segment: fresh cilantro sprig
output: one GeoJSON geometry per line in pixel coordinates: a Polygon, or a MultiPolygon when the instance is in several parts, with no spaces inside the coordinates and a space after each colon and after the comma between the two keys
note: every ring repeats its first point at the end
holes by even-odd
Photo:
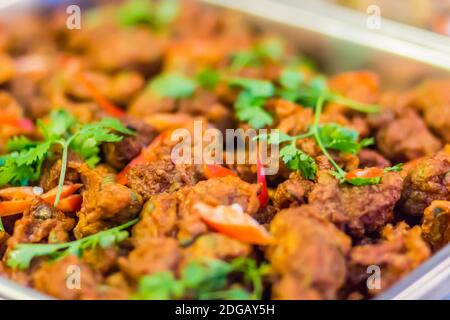
{"type": "Polygon", "coordinates": [[[167,97],[176,99],[180,99],[189,97],[193,94],[197,87],[197,84],[195,80],[181,74],[179,73],[171,72],[169,73],[163,73],[152,79],[148,86],[148,89],[157,95],[161,97],[167,97]]]}
{"type": "MultiPolygon", "coordinates": [[[[317,102],[314,113],[314,120],[308,131],[303,134],[292,136],[282,133],[269,134],[256,136],[256,139],[267,140],[269,144],[284,145],[280,150],[280,157],[289,169],[299,171],[307,179],[311,180],[315,178],[317,170],[317,165],[315,160],[310,156],[301,150],[297,148],[297,140],[308,138],[313,138],[322,152],[328,159],[335,169],[329,172],[342,182],[346,181],[345,177],[346,173],[335,161],[328,151],[332,150],[356,155],[361,149],[374,143],[373,138],[365,138],[359,141],[359,135],[357,131],[340,125],[335,123],[330,123],[320,124],[320,117],[324,102],[324,97],[320,96],[317,102]]],[[[357,182],[359,185],[372,184],[376,181],[367,179],[361,179],[357,182]]]]}
{"type": "Polygon", "coordinates": [[[332,102],[340,104],[357,111],[367,113],[375,113],[379,112],[379,106],[374,104],[368,104],[359,102],[345,97],[336,92],[333,91],[329,88],[325,77],[319,75],[308,81],[306,81],[305,76],[301,72],[294,68],[286,68],[282,70],[278,81],[281,87],[277,94],[283,98],[290,101],[302,103],[303,105],[313,107],[317,104],[319,97],[323,98],[325,102],[332,102]]]}
{"type": "Polygon", "coordinates": [[[238,258],[228,262],[216,259],[204,259],[192,261],[182,270],[179,279],[175,278],[172,272],[161,272],[142,277],[139,282],[138,291],[131,297],[134,299],[165,299],[179,299],[183,298],[200,299],[261,299],[263,287],[262,282],[262,278],[268,271],[268,265],[257,266],[256,261],[249,258],[238,258]],[[242,278],[244,282],[250,285],[253,290],[251,293],[240,287],[228,287],[228,279],[230,275],[242,278]]]}
{"type": "Polygon", "coordinates": [[[265,61],[279,61],[282,57],[285,50],[285,43],[279,38],[274,37],[272,38],[267,38],[257,42],[254,46],[249,49],[240,51],[234,54],[231,58],[230,69],[235,72],[240,70],[245,67],[254,66],[259,66],[265,61]]]}
{"type": "Polygon", "coordinates": [[[147,25],[156,30],[160,30],[173,23],[178,16],[180,11],[180,4],[178,0],[163,0],[159,1],[139,0],[130,0],[121,7],[117,13],[117,17],[120,24],[124,26],[147,25]]]}
{"type": "Polygon", "coordinates": [[[235,102],[236,115],[240,121],[247,122],[254,128],[258,129],[273,124],[273,116],[263,108],[268,98],[274,97],[275,91],[275,86],[269,81],[247,78],[237,77],[229,80],[228,84],[232,87],[237,87],[243,89],[239,94],[235,102]]]}
{"type": "Polygon", "coordinates": [[[59,203],[62,187],[64,182],[67,164],[68,150],[72,149],[84,158],[89,165],[94,166],[99,162],[100,144],[104,142],[116,142],[122,140],[123,137],[117,133],[132,135],[135,133],[128,129],[118,120],[114,118],[105,118],[98,122],[82,125],[77,123],[76,121],[70,114],[63,110],[59,110],[51,113],[50,120],[46,123],[38,119],[37,125],[43,137],[42,141],[32,141],[25,137],[21,136],[12,138],[8,143],[8,149],[10,153],[2,157],[4,163],[0,168],[0,185],[12,184],[15,185],[23,185],[28,183],[28,181],[36,181],[40,178],[42,164],[45,159],[54,153],[54,146],[60,146],[62,157],[61,171],[59,179],[57,194],[55,200],[55,206],[59,203]]]}
{"type": "Polygon", "coordinates": [[[138,219],[135,219],[126,223],[111,229],[103,231],[97,233],[75,241],[57,244],[17,244],[9,253],[7,259],[7,265],[12,268],[23,270],[29,268],[32,259],[37,257],[48,256],[53,259],[57,259],[70,254],[80,256],[84,250],[97,247],[106,248],[116,243],[119,243],[129,237],[128,231],[124,230],[137,223],[138,219]]]}

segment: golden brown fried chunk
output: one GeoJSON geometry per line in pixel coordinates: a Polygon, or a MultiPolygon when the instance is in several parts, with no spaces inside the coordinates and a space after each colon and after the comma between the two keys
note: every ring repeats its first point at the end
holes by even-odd
{"type": "Polygon", "coordinates": [[[298,173],[294,171],[289,177],[289,179],[279,184],[276,189],[273,198],[274,206],[279,209],[286,208],[292,206],[298,206],[306,203],[307,197],[309,193],[313,187],[313,182],[305,179],[298,173]]]}
{"type": "Polygon", "coordinates": [[[174,271],[176,268],[181,257],[181,250],[178,246],[178,242],[174,239],[170,238],[154,238],[152,239],[147,239],[145,243],[142,243],[129,254],[128,257],[121,257],[118,261],[121,270],[130,277],[136,280],[141,276],[163,271],[174,271]]]}
{"type": "Polygon", "coordinates": [[[413,110],[404,110],[404,112],[396,119],[387,124],[380,129],[377,134],[377,145],[380,151],[388,158],[396,162],[408,161],[419,157],[432,155],[440,149],[442,145],[440,141],[430,132],[422,119],[413,110]]]}
{"type": "MultiPolygon", "coordinates": [[[[353,248],[350,254],[350,271],[353,276],[361,275],[360,280],[365,280],[369,275],[367,272],[367,267],[372,265],[380,267],[381,273],[381,291],[385,290],[426,260],[431,254],[430,250],[428,246],[421,236],[421,229],[417,226],[411,229],[406,223],[402,222],[395,226],[387,225],[382,232],[382,240],[378,243],[359,246],[353,248]]],[[[374,289],[370,292],[373,294],[379,293],[379,290],[374,289]]]]}
{"type": "Polygon", "coordinates": [[[60,243],[69,241],[69,234],[75,224],[74,219],[65,215],[64,213],[57,209],[52,205],[39,198],[35,198],[32,202],[30,208],[24,212],[23,217],[15,223],[12,237],[8,241],[8,248],[11,248],[20,243],[38,243],[47,241],[50,243],[60,243]]]}
{"type": "Polygon", "coordinates": [[[401,198],[400,207],[405,214],[416,216],[421,216],[427,206],[429,206],[433,200],[450,200],[450,156],[444,153],[438,153],[437,155],[423,160],[413,167],[406,177],[404,183],[404,187],[401,198]]]}
{"type": "Polygon", "coordinates": [[[74,234],[77,239],[84,237],[126,222],[137,216],[142,207],[142,197],[131,189],[123,185],[114,182],[114,177],[108,174],[101,168],[91,169],[85,164],[71,164],[71,167],[75,168],[79,173],[84,184],[85,188],[82,192],[83,202],[80,210],[77,214],[79,220],[74,230],[74,234]]]}
{"type": "Polygon", "coordinates": [[[167,146],[163,146],[155,150],[155,160],[154,160],[147,164],[139,165],[130,169],[127,175],[128,181],[128,185],[142,196],[144,200],[148,200],[151,196],[165,192],[173,192],[186,185],[193,185],[199,181],[201,177],[201,173],[200,169],[193,165],[181,164],[174,164],[171,158],[171,148],[167,146]]]}
{"type": "Polygon", "coordinates": [[[425,121],[430,128],[435,132],[446,142],[450,142],[450,82],[447,78],[440,80],[434,80],[426,81],[411,92],[411,98],[410,105],[422,113],[425,121]]]}
{"type": "Polygon", "coordinates": [[[431,246],[434,251],[438,250],[443,247],[450,242],[450,201],[445,201],[435,200],[425,209],[423,218],[422,229],[422,233],[423,237],[431,246]]]}
{"type": "Polygon", "coordinates": [[[269,246],[266,251],[266,255],[279,279],[272,287],[272,298],[277,299],[336,299],[338,292],[344,284],[346,276],[346,255],[350,249],[351,240],[331,223],[321,217],[314,207],[307,205],[298,207],[283,210],[278,213],[271,223],[270,228],[271,233],[277,240],[276,244],[269,246]]]}
{"type": "Polygon", "coordinates": [[[220,178],[214,178],[204,181],[199,182],[194,187],[187,186],[172,194],[162,194],[151,198],[146,204],[141,214],[142,219],[133,229],[133,239],[139,243],[142,239],[149,237],[166,236],[176,237],[181,241],[189,241],[194,237],[206,232],[208,228],[198,215],[193,213],[192,206],[199,202],[202,202],[211,206],[239,204],[245,212],[253,215],[258,211],[259,205],[257,194],[259,187],[245,182],[238,178],[231,176],[220,178]]]}
{"type": "Polygon", "coordinates": [[[101,276],[89,266],[78,259],[76,256],[69,255],[57,261],[43,264],[33,275],[33,286],[44,293],[60,299],[87,299],[95,297],[95,292],[101,281],[101,276]],[[67,275],[74,274],[73,283],[67,275]],[[81,276],[78,278],[74,277],[76,272],[81,276]],[[75,281],[81,281],[78,283],[75,281]]]}
{"type": "Polygon", "coordinates": [[[352,236],[360,238],[366,234],[375,231],[379,229],[393,218],[393,210],[394,206],[400,197],[403,183],[402,179],[397,172],[388,172],[383,174],[381,182],[379,184],[363,186],[353,186],[346,184],[340,184],[338,180],[333,177],[326,172],[320,172],[318,178],[318,182],[314,187],[309,196],[309,203],[315,207],[321,215],[352,236]]]}

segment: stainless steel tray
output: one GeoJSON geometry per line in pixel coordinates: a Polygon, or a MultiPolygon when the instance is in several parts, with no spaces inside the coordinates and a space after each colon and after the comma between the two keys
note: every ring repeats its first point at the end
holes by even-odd
{"type": "MultiPolygon", "coordinates": [[[[450,38],[437,36],[425,31],[384,20],[380,30],[371,30],[367,28],[365,15],[319,1],[297,0],[199,0],[206,4],[232,10],[245,15],[247,19],[263,28],[280,33],[287,38],[290,43],[297,45],[300,51],[319,60],[322,70],[329,73],[362,68],[374,70],[381,76],[383,85],[387,88],[403,88],[408,87],[425,78],[432,77],[450,76],[450,38]]],[[[375,299],[450,299],[450,245],[448,245],[397,284],[375,299]]],[[[0,297],[7,299],[49,299],[49,297],[0,277],[0,297]]],[[[71,3],[83,3],[83,1],[71,1],[71,3]]]]}

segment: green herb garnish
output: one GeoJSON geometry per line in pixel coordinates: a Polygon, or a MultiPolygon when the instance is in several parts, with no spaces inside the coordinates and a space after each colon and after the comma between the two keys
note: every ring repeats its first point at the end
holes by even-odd
{"type": "Polygon", "coordinates": [[[106,248],[116,243],[120,243],[128,237],[128,231],[124,230],[133,225],[139,220],[135,219],[126,223],[111,229],[99,232],[93,235],[71,242],[56,244],[17,244],[9,253],[7,259],[7,265],[12,268],[24,269],[29,268],[32,259],[37,257],[48,256],[55,260],[69,254],[80,256],[84,250],[97,247],[106,248]]]}
{"type": "Polygon", "coordinates": [[[168,97],[178,99],[186,98],[192,96],[197,87],[197,84],[195,80],[187,77],[178,73],[166,73],[156,76],[150,83],[148,87],[150,90],[159,96],[164,97],[168,97]]]}
{"type": "Polygon", "coordinates": [[[273,116],[264,109],[264,105],[269,97],[270,98],[275,94],[275,86],[269,81],[255,79],[236,77],[228,81],[229,86],[234,87],[238,87],[243,89],[238,96],[235,103],[236,115],[240,121],[248,122],[252,127],[257,129],[273,124],[273,116]]]}
{"type": "Polygon", "coordinates": [[[154,29],[159,30],[164,28],[174,22],[178,15],[180,10],[180,4],[178,0],[163,0],[159,1],[139,0],[131,0],[121,7],[117,14],[118,22],[124,26],[133,26],[141,24],[148,25],[154,29]]]}
{"type": "Polygon", "coordinates": [[[260,299],[262,295],[262,278],[268,271],[268,265],[257,266],[255,260],[248,258],[238,258],[228,262],[216,259],[203,259],[190,262],[182,271],[179,279],[175,278],[172,272],[165,271],[142,277],[139,282],[139,287],[137,293],[132,296],[133,299],[179,299],[183,298],[198,299],[260,299]],[[244,282],[251,286],[253,290],[251,293],[240,287],[228,287],[228,277],[231,275],[242,278],[244,282]]]}
{"type": "Polygon", "coordinates": [[[25,185],[30,181],[36,181],[40,178],[42,162],[52,154],[54,146],[59,145],[61,149],[62,157],[61,171],[58,186],[58,190],[55,201],[55,206],[59,203],[60,195],[64,182],[67,163],[68,149],[72,149],[80,155],[83,156],[87,163],[93,166],[99,162],[100,144],[104,142],[116,142],[122,140],[123,137],[113,132],[131,135],[135,134],[128,129],[118,120],[114,118],[105,118],[98,122],[80,125],[76,121],[70,114],[63,110],[59,110],[51,113],[49,123],[38,120],[37,124],[40,131],[44,138],[42,141],[32,141],[25,137],[21,136],[12,138],[8,143],[8,149],[12,152],[3,157],[5,163],[0,168],[0,185],[12,184],[15,185],[25,185]]]}

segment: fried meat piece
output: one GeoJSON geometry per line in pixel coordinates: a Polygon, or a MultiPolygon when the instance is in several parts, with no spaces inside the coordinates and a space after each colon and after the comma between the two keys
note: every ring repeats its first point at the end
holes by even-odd
{"type": "Polygon", "coordinates": [[[189,241],[194,237],[204,233],[208,230],[206,224],[202,221],[198,215],[194,214],[192,208],[196,203],[202,202],[211,206],[239,204],[245,212],[253,216],[258,211],[259,205],[257,194],[259,186],[247,183],[236,177],[230,176],[221,178],[214,178],[204,181],[199,182],[194,186],[187,186],[172,194],[164,193],[153,197],[145,204],[144,209],[141,214],[141,220],[133,229],[133,241],[139,243],[148,237],[155,237],[164,236],[175,237],[182,241],[189,241]]]}
{"type": "Polygon", "coordinates": [[[380,154],[377,151],[369,149],[362,149],[358,154],[359,163],[359,167],[361,168],[372,167],[385,168],[391,166],[391,165],[390,161],[385,158],[380,154]]]}
{"type": "Polygon", "coordinates": [[[434,156],[423,160],[413,167],[406,177],[404,183],[404,187],[399,205],[404,214],[416,216],[421,216],[426,207],[430,205],[433,200],[450,200],[450,156],[444,153],[439,153],[434,156]]]}
{"type": "Polygon", "coordinates": [[[350,238],[340,231],[331,223],[325,219],[321,218],[315,208],[308,205],[287,209],[279,212],[270,224],[270,232],[277,240],[276,244],[269,246],[266,251],[266,255],[271,264],[274,271],[279,277],[272,289],[272,298],[277,299],[336,299],[338,292],[344,284],[347,272],[346,267],[346,254],[350,251],[351,242],[350,238]]]}
{"type": "Polygon", "coordinates": [[[135,131],[135,136],[125,136],[120,142],[110,142],[102,144],[102,149],[106,162],[116,169],[119,170],[123,169],[132,159],[139,155],[142,149],[148,145],[154,138],[156,134],[154,128],[142,121],[130,117],[126,117],[121,119],[128,128],[135,131]]]}
{"type": "Polygon", "coordinates": [[[127,257],[120,257],[118,261],[121,270],[131,278],[137,280],[141,276],[163,271],[174,271],[176,268],[181,257],[181,251],[176,240],[171,238],[147,238],[146,240],[133,250],[130,253],[127,257]]]}
{"type": "Polygon", "coordinates": [[[299,173],[295,172],[290,175],[288,180],[286,180],[278,185],[274,194],[273,198],[274,206],[279,209],[283,209],[292,206],[297,206],[307,203],[307,198],[309,193],[313,187],[313,182],[304,179],[299,173]]]}
{"type": "Polygon", "coordinates": [[[381,273],[381,285],[380,289],[373,288],[369,293],[375,294],[388,288],[423,262],[431,255],[430,249],[421,236],[421,230],[419,226],[411,228],[404,222],[401,222],[395,226],[387,225],[382,231],[382,239],[379,243],[363,245],[354,247],[350,254],[350,260],[349,273],[354,280],[351,282],[365,282],[370,275],[367,271],[367,267],[372,266],[379,266],[381,273]]]}
{"type": "Polygon", "coordinates": [[[366,234],[375,231],[379,229],[393,218],[393,209],[401,194],[403,182],[401,176],[396,172],[390,172],[384,173],[379,184],[362,186],[353,186],[346,184],[340,184],[338,180],[333,177],[326,172],[319,172],[318,181],[309,195],[309,203],[316,208],[321,215],[352,236],[357,238],[361,238],[366,234]]]}
{"type": "Polygon", "coordinates": [[[424,119],[428,126],[435,132],[446,142],[450,142],[450,81],[447,79],[439,79],[437,80],[430,80],[425,82],[414,89],[411,95],[410,105],[424,115],[424,119]]]}
{"type": "Polygon", "coordinates": [[[425,209],[423,218],[422,229],[422,233],[423,237],[430,245],[435,252],[450,242],[450,201],[445,201],[435,200],[425,209]]]}
{"type": "Polygon", "coordinates": [[[425,123],[413,110],[405,110],[401,115],[381,128],[376,135],[377,145],[380,151],[388,158],[396,162],[408,161],[423,156],[429,156],[438,151],[442,145],[440,141],[430,132],[425,123]]]}
{"type": "Polygon", "coordinates": [[[36,271],[32,274],[33,282],[33,286],[38,290],[44,293],[57,298],[70,300],[79,299],[87,299],[95,297],[95,292],[101,281],[101,276],[85,263],[81,261],[74,255],[69,255],[54,262],[44,264],[36,271]],[[69,276],[72,275],[73,282],[69,276]]]}
{"type": "Polygon", "coordinates": [[[157,148],[154,152],[155,159],[147,164],[139,165],[130,169],[127,175],[128,179],[128,185],[140,194],[144,200],[148,200],[151,196],[165,192],[173,192],[186,185],[191,186],[196,184],[202,176],[202,172],[199,166],[187,164],[176,164],[172,161],[171,152],[171,147],[164,145],[157,148]]]}
{"type": "Polygon", "coordinates": [[[52,205],[39,198],[32,199],[32,202],[30,208],[24,212],[23,217],[15,223],[13,235],[8,239],[8,248],[12,248],[19,243],[39,243],[43,242],[54,243],[60,243],[69,241],[69,234],[75,225],[74,219],[65,215],[63,212],[57,209],[52,205]]]}
{"type": "Polygon", "coordinates": [[[85,164],[72,164],[71,167],[75,168],[79,173],[85,188],[82,192],[83,201],[80,211],[76,213],[79,219],[73,233],[77,239],[90,235],[126,222],[138,215],[142,207],[142,198],[133,190],[123,185],[114,182],[114,177],[107,173],[101,168],[91,169],[85,164]]]}

